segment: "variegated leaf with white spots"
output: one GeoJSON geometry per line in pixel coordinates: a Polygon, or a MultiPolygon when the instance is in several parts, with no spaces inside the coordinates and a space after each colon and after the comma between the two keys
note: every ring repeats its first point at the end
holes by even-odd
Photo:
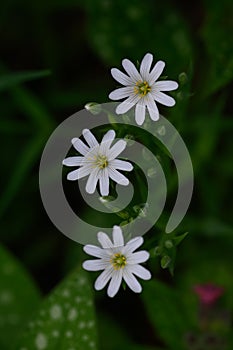
{"type": "Polygon", "coordinates": [[[96,333],[95,320],[93,301],[91,288],[85,271],[78,269],[66,279],[54,290],[42,304],[36,318],[30,323],[25,331],[17,350],[92,350],[97,350],[96,341],[97,337],[96,333]]]}
{"type": "Polygon", "coordinates": [[[21,265],[4,247],[0,246],[0,349],[3,350],[14,349],[17,342],[17,340],[21,333],[23,325],[30,319],[32,311],[36,309],[40,302],[40,294],[31,278],[21,265]]]}

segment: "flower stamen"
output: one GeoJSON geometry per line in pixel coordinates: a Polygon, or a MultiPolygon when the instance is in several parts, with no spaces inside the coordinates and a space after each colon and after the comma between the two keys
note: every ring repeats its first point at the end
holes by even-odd
{"type": "Polygon", "coordinates": [[[143,97],[143,96],[147,95],[147,93],[151,91],[151,87],[149,85],[147,81],[141,82],[143,81],[138,81],[135,86],[134,89],[135,94],[138,94],[143,97]]]}
{"type": "Polygon", "coordinates": [[[120,270],[118,269],[124,268],[127,263],[126,257],[124,255],[120,253],[117,253],[113,255],[110,261],[113,266],[115,270],[120,270]]]}
{"type": "Polygon", "coordinates": [[[107,167],[108,165],[108,160],[106,156],[102,155],[99,155],[96,157],[96,161],[95,162],[97,166],[101,169],[103,169],[107,167]]]}

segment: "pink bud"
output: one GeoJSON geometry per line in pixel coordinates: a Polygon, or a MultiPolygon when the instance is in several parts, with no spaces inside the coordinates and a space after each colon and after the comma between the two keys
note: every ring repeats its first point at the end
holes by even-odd
{"type": "Polygon", "coordinates": [[[195,285],[193,289],[198,296],[201,303],[207,305],[211,305],[215,303],[224,292],[224,288],[210,283],[208,284],[203,284],[195,285]]]}

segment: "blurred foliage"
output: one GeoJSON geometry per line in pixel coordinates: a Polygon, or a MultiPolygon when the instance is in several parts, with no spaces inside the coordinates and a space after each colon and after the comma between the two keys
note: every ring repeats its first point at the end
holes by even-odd
{"type": "Polygon", "coordinates": [[[21,348],[33,349],[35,347],[39,349],[68,349],[72,348],[85,349],[97,349],[95,319],[93,311],[93,298],[91,288],[87,278],[87,274],[80,270],[75,272],[64,280],[50,295],[41,305],[36,315],[25,330],[20,343],[21,348]]]}
{"type": "Polygon", "coordinates": [[[32,310],[38,307],[40,300],[40,294],[31,278],[21,265],[1,246],[0,249],[0,282],[1,280],[0,289],[0,346],[2,350],[7,349],[14,349],[18,339],[21,334],[23,326],[30,319],[32,310]],[[12,339],[12,332],[14,333],[14,337],[12,339]]]}
{"type": "MultiPolygon", "coordinates": [[[[232,107],[233,47],[232,27],[233,23],[233,5],[231,0],[201,0],[191,4],[181,0],[157,2],[153,1],[94,0],[20,1],[12,0],[1,4],[0,25],[1,51],[0,74],[0,99],[1,107],[0,130],[2,153],[1,158],[0,198],[1,240],[11,253],[0,247],[0,350],[68,349],[81,350],[90,349],[83,342],[88,340],[95,350],[96,336],[93,306],[88,310],[84,303],[77,304],[78,321],[67,319],[74,317],[74,299],[80,297],[92,300],[89,282],[80,287],[78,281],[86,276],[79,267],[84,258],[81,247],[60,234],[47,218],[40,199],[38,181],[38,171],[41,153],[50,134],[59,123],[90,101],[107,102],[108,93],[117,86],[110,74],[110,68],[115,66],[121,69],[121,60],[127,57],[137,64],[146,52],[154,53],[155,60],[162,59],[167,63],[164,74],[180,83],[178,91],[172,94],[178,102],[174,108],[161,108],[161,112],[180,132],[190,152],[194,167],[195,185],[192,203],[188,213],[172,239],[188,231],[189,235],[183,240],[177,251],[167,243],[169,239],[163,232],[176,192],[176,175],[171,161],[158,144],[149,145],[148,138],[139,131],[123,129],[117,130],[118,137],[134,137],[149,146],[162,162],[169,188],[169,199],[162,217],[145,237],[156,246],[161,246],[164,253],[155,255],[148,263],[153,275],[152,281],[143,283],[143,296],[135,296],[127,290],[122,291],[112,300],[107,299],[104,292],[97,292],[95,301],[99,349],[113,350],[117,349],[144,350],[218,349],[231,350],[233,346],[232,328],[233,298],[232,252],[233,244],[231,187],[233,174],[232,155],[232,107]],[[192,290],[194,284],[210,282],[223,286],[225,290],[206,332],[201,328],[198,301],[192,290]],[[188,344],[188,334],[208,339],[209,331],[226,340],[225,346],[188,344]],[[77,328],[82,322],[94,325],[86,332],[77,328]],[[159,265],[173,269],[175,261],[174,277],[159,265]],[[62,309],[63,317],[51,319],[50,314],[59,315],[62,309]],[[35,286],[29,275],[37,282],[40,292],[35,286]],[[64,278],[74,267],[76,272],[64,278]],[[65,278],[55,290],[50,290],[65,278]],[[65,297],[64,292],[69,289],[71,293],[65,297]],[[45,296],[41,302],[41,293],[45,296]]],[[[144,200],[138,192],[134,207],[144,211],[144,200]]],[[[127,220],[137,213],[133,209],[125,214],[127,220]]],[[[142,193],[144,186],[139,186],[140,177],[135,180],[142,193]]],[[[85,208],[84,214],[87,218],[92,212],[85,208]]]]}

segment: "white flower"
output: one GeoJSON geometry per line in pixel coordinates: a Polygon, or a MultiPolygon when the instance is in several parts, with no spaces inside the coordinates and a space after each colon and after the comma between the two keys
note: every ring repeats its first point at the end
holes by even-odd
{"type": "Polygon", "coordinates": [[[100,290],[104,288],[109,281],[111,280],[108,287],[107,293],[109,297],[114,297],[119,290],[122,280],[122,278],[133,292],[138,293],[142,292],[142,287],[135,277],[134,275],[148,281],[152,277],[149,271],[139,264],[147,261],[149,257],[149,253],[145,251],[134,252],[138,247],[142,245],[143,241],[143,237],[136,237],[132,239],[124,246],[124,240],[121,228],[117,226],[113,226],[113,243],[105,232],[98,232],[98,240],[102,247],[102,248],[92,245],[88,245],[84,246],[84,251],[88,254],[98,258],[94,260],[88,260],[83,263],[83,268],[89,271],[95,271],[104,270],[97,279],[94,286],[96,290],[100,290]]]}
{"type": "Polygon", "coordinates": [[[116,68],[111,69],[111,73],[114,79],[123,85],[123,88],[119,88],[110,93],[109,98],[113,100],[127,99],[116,107],[116,114],[123,114],[130,110],[134,106],[136,105],[135,114],[135,120],[138,125],[142,125],[145,119],[146,107],[148,109],[150,116],[153,121],[157,121],[159,118],[159,112],[155,101],[166,106],[175,106],[175,100],[171,97],[163,93],[163,91],[171,91],[178,88],[177,82],[168,80],[157,81],[166,65],[163,61],[158,61],[155,65],[152,70],[150,70],[153,59],[153,55],[147,52],[142,61],[140,67],[140,73],[129,59],[125,59],[121,62],[128,76],[116,68]]]}
{"type": "Polygon", "coordinates": [[[73,138],[71,142],[75,148],[82,156],[69,157],[63,160],[63,165],[70,166],[77,166],[81,167],[67,174],[67,179],[73,181],[77,180],[89,175],[86,185],[86,191],[91,194],[95,192],[98,180],[100,187],[100,192],[102,196],[107,196],[109,193],[109,178],[121,185],[127,186],[129,184],[129,180],[117,170],[131,171],[133,167],[131,163],[115,158],[126,148],[126,141],[122,140],[117,141],[110,149],[110,147],[115,137],[115,133],[113,130],[109,130],[104,136],[101,143],[99,144],[93,134],[88,129],[84,129],[82,133],[88,145],[84,144],[79,138],[73,138]]]}

